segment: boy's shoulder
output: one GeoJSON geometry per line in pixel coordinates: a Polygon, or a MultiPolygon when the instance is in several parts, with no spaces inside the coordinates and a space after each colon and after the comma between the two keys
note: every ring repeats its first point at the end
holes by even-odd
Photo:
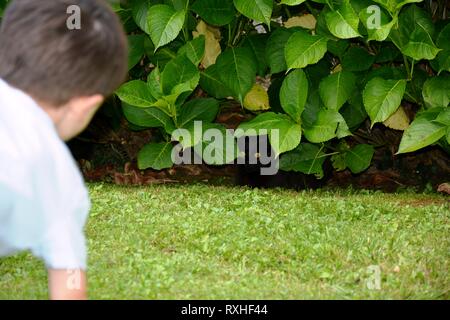
{"type": "Polygon", "coordinates": [[[54,144],[60,145],[61,143],[53,123],[50,118],[38,105],[30,96],[19,90],[8,85],[7,83],[0,79],[0,148],[4,155],[15,158],[19,157],[21,158],[16,160],[24,161],[29,156],[35,159],[44,156],[47,150],[53,147],[54,144]]]}
{"type": "Polygon", "coordinates": [[[7,180],[2,183],[17,184],[30,184],[35,176],[48,176],[48,180],[61,175],[68,176],[72,179],[80,179],[78,169],[67,147],[59,137],[53,123],[46,113],[41,109],[33,99],[21,91],[10,86],[0,78],[0,155],[0,168],[1,174],[0,179],[7,180]]]}

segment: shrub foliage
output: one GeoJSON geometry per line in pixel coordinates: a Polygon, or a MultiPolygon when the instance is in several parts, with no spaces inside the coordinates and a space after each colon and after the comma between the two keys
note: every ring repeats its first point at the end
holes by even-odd
{"type": "MultiPolygon", "coordinates": [[[[255,116],[249,121],[241,124],[241,129],[279,129],[280,141],[276,151],[280,156],[281,168],[321,176],[323,159],[331,156],[336,170],[350,169],[354,173],[362,172],[370,166],[376,146],[366,143],[359,144],[349,143],[350,138],[362,126],[384,126],[404,131],[397,154],[412,152],[436,143],[448,151],[450,139],[450,25],[445,16],[446,1],[392,0],[130,0],[110,2],[121,19],[129,35],[130,53],[129,60],[130,80],[115,92],[122,102],[123,112],[133,129],[160,128],[162,141],[149,143],[139,152],[138,163],[140,168],[164,169],[173,166],[170,154],[178,129],[194,130],[194,121],[202,121],[204,128],[215,128],[224,132],[226,127],[214,122],[223,102],[232,99],[241,104],[243,112],[251,112],[255,116]],[[415,116],[411,120],[405,111],[404,105],[415,105],[415,116]],[[258,79],[267,79],[271,86],[264,88],[258,79]]],[[[197,146],[206,147],[208,143],[200,138],[181,142],[185,149],[197,146]]],[[[222,160],[210,164],[222,164],[232,161],[237,155],[223,154],[222,160]]]]}

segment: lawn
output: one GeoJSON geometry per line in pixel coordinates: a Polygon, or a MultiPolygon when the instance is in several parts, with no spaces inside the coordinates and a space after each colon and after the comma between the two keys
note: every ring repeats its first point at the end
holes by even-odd
{"type": "MultiPolygon", "coordinates": [[[[431,194],[416,194],[410,191],[393,194],[349,190],[289,191],[276,189],[267,190],[199,185],[181,185],[138,187],[120,187],[103,184],[91,184],[90,189],[93,207],[86,232],[89,246],[89,264],[90,298],[97,299],[306,299],[312,298],[349,299],[385,298],[390,299],[448,299],[450,286],[449,270],[450,254],[450,209],[448,198],[431,194]],[[381,287],[369,289],[368,284],[374,284],[379,271],[381,287]]],[[[46,274],[42,263],[27,253],[0,260],[0,299],[43,299],[47,297],[46,274]]]]}

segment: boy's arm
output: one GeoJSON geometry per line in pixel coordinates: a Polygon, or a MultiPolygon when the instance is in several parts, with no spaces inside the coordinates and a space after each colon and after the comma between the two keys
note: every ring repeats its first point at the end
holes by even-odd
{"type": "Polygon", "coordinates": [[[49,269],[48,272],[49,285],[50,297],[51,300],[87,300],[87,279],[85,271],[78,269],[67,270],[59,269],[49,269]]]}

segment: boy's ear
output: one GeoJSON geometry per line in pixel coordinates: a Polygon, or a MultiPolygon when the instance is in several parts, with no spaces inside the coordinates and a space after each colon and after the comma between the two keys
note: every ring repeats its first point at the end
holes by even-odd
{"type": "Polygon", "coordinates": [[[98,94],[90,96],[73,98],[70,103],[75,106],[75,107],[79,109],[83,109],[83,111],[92,111],[97,109],[104,101],[104,97],[99,94],[98,94]]]}

